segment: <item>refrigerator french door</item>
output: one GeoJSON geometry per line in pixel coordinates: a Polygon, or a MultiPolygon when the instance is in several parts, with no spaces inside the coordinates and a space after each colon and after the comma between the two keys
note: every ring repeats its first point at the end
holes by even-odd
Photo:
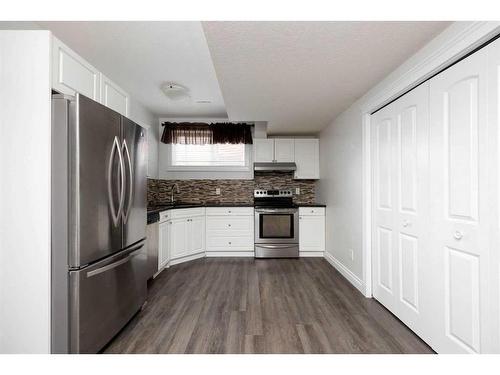
{"type": "Polygon", "coordinates": [[[53,165],[57,167],[58,183],[53,185],[53,201],[60,203],[53,207],[53,273],[53,352],[88,353],[98,352],[128,321],[140,309],[146,298],[146,272],[147,255],[145,250],[146,224],[146,133],[141,127],[114,111],[78,93],[73,99],[59,95],[53,97],[53,133],[55,142],[53,146],[53,165]],[[67,312],[67,332],[54,317],[63,317],[67,312]],[[58,227],[68,225],[66,237],[58,227]],[[62,159],[67,159],[67,168],[63,164],[62,159]],[[66,256],[66,262],[61,260],[66,256]]]}

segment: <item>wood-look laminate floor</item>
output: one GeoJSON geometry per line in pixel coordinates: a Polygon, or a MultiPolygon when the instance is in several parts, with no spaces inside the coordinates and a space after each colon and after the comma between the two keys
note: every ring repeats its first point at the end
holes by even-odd
{"type": "Polygon", "coordinates": [[[410,330],[375,300],[367,299],[322,258],[279,259],[261,260],[246,258],[204,258],[175,266],[162,272],[151,284],[147,304],[105,349],[103,353],[432,353],[431,349],[410,330]]]}

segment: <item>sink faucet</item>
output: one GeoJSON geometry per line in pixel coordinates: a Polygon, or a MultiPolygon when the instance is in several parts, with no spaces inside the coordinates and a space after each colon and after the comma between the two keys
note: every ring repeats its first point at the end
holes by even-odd
{"type": "Polygon", "coordinates": [[[179,187],[177,183],[174,183],[171,188],[171,202],[172,204],[176,203],[174,201],[174,188],[175,188],[178,195],[180,192],[179,187]]]}

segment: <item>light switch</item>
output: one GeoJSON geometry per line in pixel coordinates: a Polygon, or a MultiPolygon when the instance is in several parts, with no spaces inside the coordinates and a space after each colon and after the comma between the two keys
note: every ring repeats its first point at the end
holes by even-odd
{"type": "Polygon", "coordinates": [[[296,195],[300,195],[300,188],[298,187],[296,188],[295,189],[295,193],[296,195]]]}
{"type": "Polygon", "coordinates": [[[221,189],[220,188],[216,188],[215,191],[215,193],[216,195],[220,195],[221,193],[221,189]]]}

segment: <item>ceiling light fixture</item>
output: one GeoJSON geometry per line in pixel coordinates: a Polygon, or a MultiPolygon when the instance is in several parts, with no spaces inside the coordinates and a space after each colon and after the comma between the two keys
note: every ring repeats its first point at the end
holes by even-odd
{"type": "Polygon", "coordinates": [[[169,83],[164,83],[161,87],[161,89],[167,98],[174,101],[186,100],[186,99],[190,98],[189,89],[186,87],[175,83],[167,82],[169,83]]]}

